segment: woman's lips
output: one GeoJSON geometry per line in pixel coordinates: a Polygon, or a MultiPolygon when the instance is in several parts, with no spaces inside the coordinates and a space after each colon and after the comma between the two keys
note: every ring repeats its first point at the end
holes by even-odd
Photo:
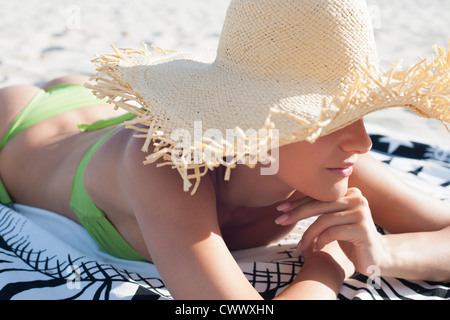
{"type": "Polygon", "coordinates": [[[353,164],[349,165],[342,166],[334,168],[327,168],[329,171],[334,173],[344,178],[351,176],[351,175],[353,172],[353,164]]]}

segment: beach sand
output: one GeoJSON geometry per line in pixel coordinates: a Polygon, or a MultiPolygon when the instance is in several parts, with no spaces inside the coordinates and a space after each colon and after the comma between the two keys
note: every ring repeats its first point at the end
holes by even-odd
{"type": "MultiPolygon", "coordinates": [[[[68,74],[94,74],[94,67],[90,61],[96,53],[111,52],[111,44],[121,47],[141,47],[142,42],[162,48],[180,51],[200,51],[216,49],[229,0],[88,0],[24,0],[16,1],[0,0],[0,87],[18,84],[41,84],[53,78],[68,74]]],[[[417,56],[429,57],[433,52],[432,45],[447,46],[450,35],[450,0],[367,0],[372,15],[382,68],[387,68],[402,58],[405,66],[418,61],[417,56]]],[[[387,134],[439,145],[450,149],[450,136],[440,123],[417,117],[404,110],[398,108],[375,113],[367,117],[366,122],[370,131],[387,134]]]]}

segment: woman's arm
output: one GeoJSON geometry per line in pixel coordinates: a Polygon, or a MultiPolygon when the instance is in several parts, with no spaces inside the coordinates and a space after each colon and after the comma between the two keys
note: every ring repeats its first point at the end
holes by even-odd
{"type": "Polygon", "coordinates": [[[405,183],[397,177],[382,163],[367,155],[361,158],[351,179],[352,185],[358,187],[368,200],[374,221],[393,234],[385,236],[386,257],[381,271],[384,276],[400,277],[413,280],[450,281],[450,246],[450,205],[426,194],[405,183]]]}
{"type": "Polygon", "coordinates": [[[391,233],[401,233],[434,231],[440,230],[450,225],[450,208],[449,204],[438,200],[406,183],[399,178],[384,164],[369,155],[362,155],[356,164],[354,172],[350,178],[349,186],[358,188],[368,201],[374,222],[391,233]]]}
{"type": "Polygon", "coordinates": [[[330,254],[321,251],[311,255],[306,261],[304,265],[292,284],[275,299],[279,300],[334,300],[336,299],[345,278],[343,269],[330,254]]]}
{"type": "Polygon", "coordinates": [[[135,167],[130,166],[123,178],[125,182],[124,190],[135,215],[149,252],[156,267],[165,285],[175,299],[197,299],[201,300],[232,299],[261,299],[260,295],[254,289],[247,280],[227,248],[221,236],[216,214],[214,188],[211,182],[205,178],[194,196],[182,190],[178,172],[168,167],[156,168],[150,165],[144,166],[139,160],[131,162],[135,167]]]}
{"type": "Polygon", "coordinates": [[[294,281],[292,285],[279,295],[276,299],[290,299],[313,300],[336,300],[338,294],[342,286],[344,280],[354,274],[355,269],[353,264],[346,256],[339,246],[338,242],[334,242],[324,247],[322,250],[315,250],[310,246],[302,251],[306,261],[301,270],[294,281]]]}
{"type": "Polygon", "coordinates": [[[450,226],[439,231],[386,235],[386,254],[384,262],[381,265],[380,271],[382,276],[387,276],[415,280],[425,280],[439,282],[445,282],[450,281],[450,251],[449,247],[450,239],[450,226]]]}

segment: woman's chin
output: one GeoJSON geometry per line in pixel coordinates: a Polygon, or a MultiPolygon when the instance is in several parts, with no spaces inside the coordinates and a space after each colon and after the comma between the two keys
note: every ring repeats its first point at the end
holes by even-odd
{"type": "Polygon", "coordinates": [[[348,181],[346,178],[345,181],[341,181],[335,184],[329,188],[326,192],[322,192],[320,196],[320,198],[316,198],[317,200],[325,202],[333,202],[338,200],[342,198],[347,194],[348,190],[348,181]]]}

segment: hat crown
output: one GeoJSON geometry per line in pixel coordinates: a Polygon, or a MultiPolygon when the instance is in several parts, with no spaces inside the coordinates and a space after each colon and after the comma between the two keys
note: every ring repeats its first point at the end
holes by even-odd
{"type": "Polygon", "coordinates": [[[236,69],[260,76],[279,76],[294,79],[302,78],[325,85],[341,83],[343,79],[354,74],[356,66],[369,60],[371,64],[377,65],[376,47],[369,12],[365,0],[233,0],[229,7],[220,40],[215,64],[221,69],[236,69]]]}

